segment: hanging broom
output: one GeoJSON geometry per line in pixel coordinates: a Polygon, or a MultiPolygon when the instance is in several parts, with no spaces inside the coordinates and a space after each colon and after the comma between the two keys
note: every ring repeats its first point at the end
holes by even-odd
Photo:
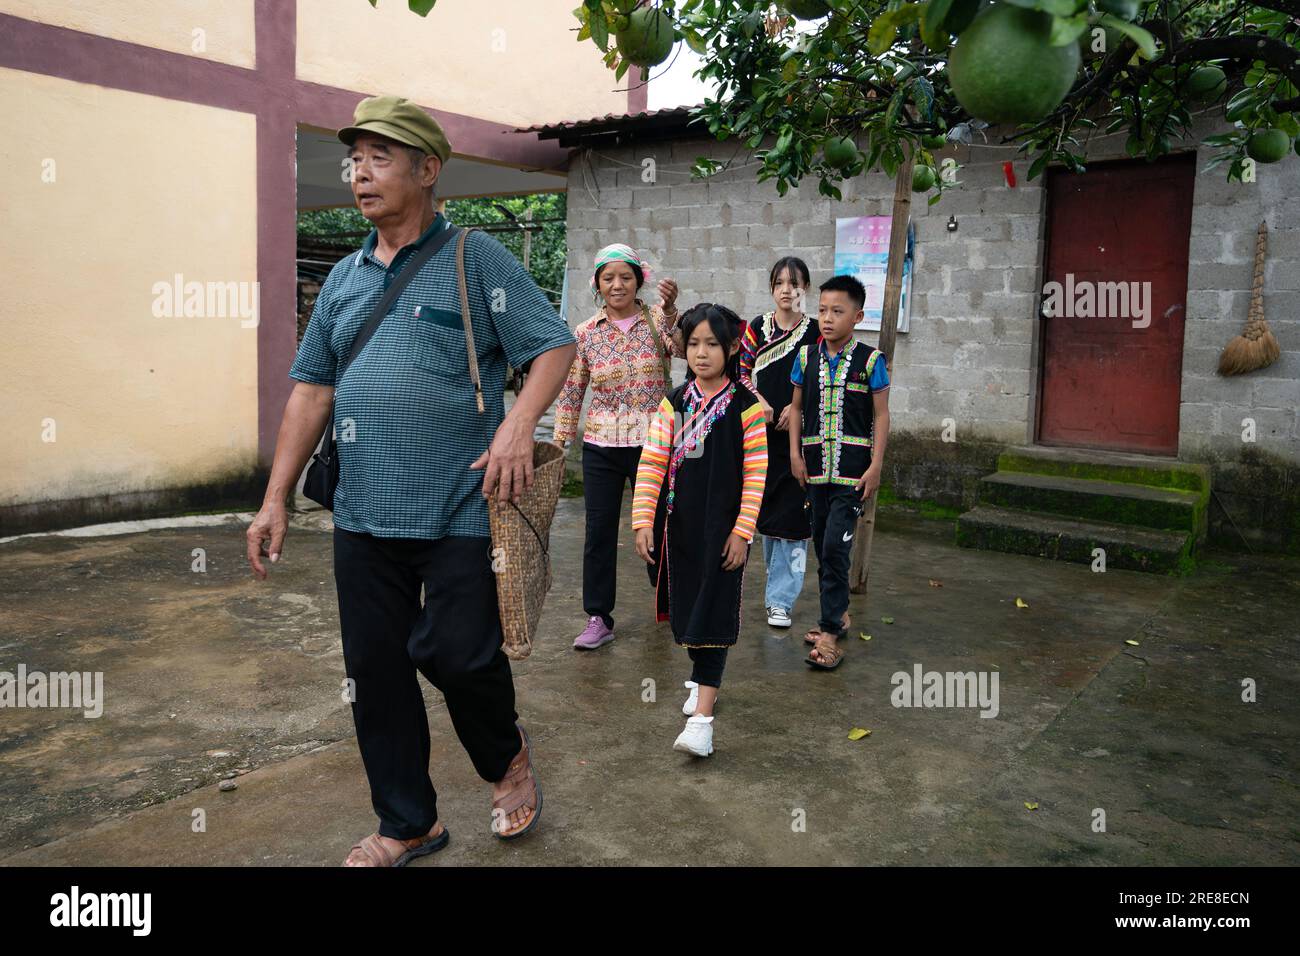
{"type": "Polygon", "coordinates": [[[1266,367],[1278,359],[1280,355],[1279,344],[1264,318],[1263,299],[1264,272],[1267,241],[1267,224],[1262,221],[1257,233],[1253,283],[1247,321],[1242,333],[1230,340],[1219,359],[1218,374],[1226,376],[1243,374],[1266,367]]]}

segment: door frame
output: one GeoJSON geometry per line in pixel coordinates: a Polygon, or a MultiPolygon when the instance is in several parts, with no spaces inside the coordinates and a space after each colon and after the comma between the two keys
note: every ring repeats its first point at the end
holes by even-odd
{"type": "MultiPolygon", "coordinates": [[[[1035,362],[1031,444],[1049,448],[1076,448],[1100,454],[1145,454],[1153,457],[1177,459],[1181,445],[1181,415],[1178,425],[1174,451],[1170,453],[1154,452],[1121,452],[1089,445],[1044,441],[1041,437],[1046,356],[1046,324],[1042,313],[1043,287],[1046,283],[1051,250],[1051,196],[1046,177],[1053,175],[1076,175],[1061,164],[1052,164],[1044,172],[1043,201],[1041,208],[1043,246],[1034,316],[1035,362]]],[[[1155,163],[1163,163],[1171,161],[1189,163],[1193,166],[1193,193],[1191,199],[1193,215],[1195,211],[1195,166],[1198,153],[1194,147],[1169,152],[1155,163]]],[[[1115,158],[1086,164],[1089,170],[1102,166],[1110,168],[1152,165],[1145,159],[1115,158]]],[[[1179,347],[1179,404],[1182,405],[1182,362],[1186,347],[1186,326],[1179,347]]],[[[1189,253],[1188,274],[1190,280],[1190,257],[1189,253]]]]}

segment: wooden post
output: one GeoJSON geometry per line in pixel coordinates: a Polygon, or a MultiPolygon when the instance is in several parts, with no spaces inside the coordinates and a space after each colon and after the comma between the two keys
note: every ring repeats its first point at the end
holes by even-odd
{"type": "Polygon", "coordinates": [[[524,216],[525,222],[529,224],[524,227],[523,246],[523,267],[526,272],[530,267],[530,255],[532,240],[532,234],[531,221],[533,217],[533,211],[531,207],[525,210],[524,216]]]}
{"type": "MultiPolygon", "coordinates": [[[[915,152],[909,152],[897,171],[892,210],[890,241],[878,347],[885,356],[892,380],[892,357],[895,343],[910,214],[912,174],[915,162],[915,152]]],[[[867,590],[872,536],[874,528],[877,496],[874,492],[866,501],[855,532],[849,579],[851,594],[865,594],[867,590]]]]}

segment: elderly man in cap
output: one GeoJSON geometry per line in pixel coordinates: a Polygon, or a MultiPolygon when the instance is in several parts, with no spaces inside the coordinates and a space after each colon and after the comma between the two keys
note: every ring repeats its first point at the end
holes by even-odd
{"type": "Polygon", "coordinates": [[[353,846],[346,865],[397,866],[443,847],[449,841],[429,775],[430,735],[418,672],[442,691],[454,729],[481,777],[493,785],[492,833],[504,840],[524,835],[538,822],[542,802],[527,735],[518,724],[510,665],[502,650],[486,497],[515,498],[531,483],[534,428],[560,389],[576,349],[568,326],[514,258],[494,239],[479,231],[466,236],[465,269],[485,413],[480,414],[470,376],[451,226],[433,205],[435,183],[452,150],[440,126],[419,107],[395,96],[364,99],[339,137],[350,149],[353,195],[373,230],[359,251],[338,262],[322,287],[290,375],[296,382],[283,415],[264,504],[247,532],[248,560],[257,578],[267,577],[263,557],[279,561],[287,529],[286,500],[332,417],[339,434],[340,476],[334,498],[334,563],[344,655],[357,736],[379,829],[353,846]],[[408,261],[423,260],[351,363],[346,364],[354,339],[408,261]],[[531,369],[509,415],[504,414],[503,393],[507,367],[531,369]]]}

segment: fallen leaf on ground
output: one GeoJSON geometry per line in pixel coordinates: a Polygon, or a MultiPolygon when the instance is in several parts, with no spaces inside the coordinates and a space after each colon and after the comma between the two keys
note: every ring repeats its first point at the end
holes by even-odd
{"type": "Polygon", "coordinates": [[[871,730],[862,728],[853,728],[848,735],[848,739],[856,741],[871,735],[871,730]]]}
{"type": "Polygon", "coordinates": [[[933,588],[939,588],[943,587],[943,582],[933,579],[929,579],[929,586],[933,588]]]}
{"type": "Polygon", "coordinates": [[[1015,603],[1017,608],[1029,608],[1029,605],[1021,599],[1022,598],[1017,597],[1015,603]]]}
{"type": "Polygon", "coordinates": [[[1124,642],[1131,646],[1140,646],[1139,642],[1135,640],[1129,639],[1124,642]]]}
{"type": "Polygon", "coordinates": [[[864,641],[870,641],[872,638],[872,636],[861,631],[859,637],[864,641]]]}
{"type": "Polygon", "coordinates": [[[1028,802],[1024,802],[1024,805],[1027,810],[1033,811],[1038,809],[1039,805],[1037,802],[1032,803],[1028,802]]]}
{"type": "Polygon", "coordinates": [[[889,625],[894,623],[894,618],[887,616],[881,618],[882,623],[889,625]]]}

